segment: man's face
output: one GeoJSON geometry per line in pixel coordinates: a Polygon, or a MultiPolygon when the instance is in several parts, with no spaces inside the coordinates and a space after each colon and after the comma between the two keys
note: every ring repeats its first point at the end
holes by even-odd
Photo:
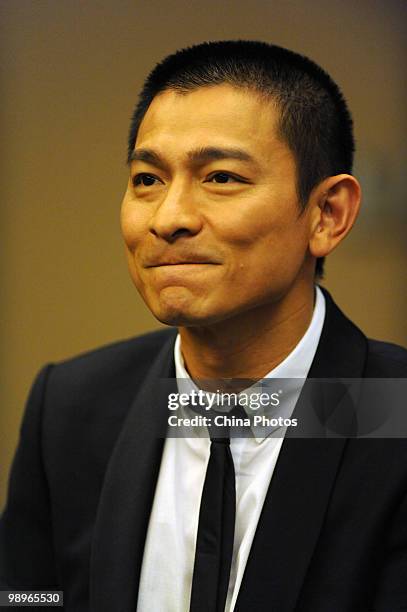
{"type": "Polygon", "coordinates": [[[155,97],[141,123],[133,155],[130,178],[122,206],[121,221],[131,275],[136,286],[149,308],[158,319],[168,324],[186,326],[215,323],[277,302],[298,283],[312,282],[313,264],[308,248],[311,222],[308,210],[301,216],[296,189],[296,168],[293,154],[276,134],[278,111],[270,101],[263,100],[253,93],[224,84],[200,89],[184,94],[167,91],[155,97]]]}

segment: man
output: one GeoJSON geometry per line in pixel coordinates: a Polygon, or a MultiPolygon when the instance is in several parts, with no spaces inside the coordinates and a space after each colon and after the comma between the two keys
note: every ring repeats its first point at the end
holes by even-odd
{"type": "MultiPolygon", "coordinates": [[[[249,425],[244,437],[219,437],[211,431],[212,422],[189,429],[187,438],[170,433],[167,398],[187,383],[189,403],[182,414],[192,415],[192,391],[233,389],[238,402],[258,385],[278,379],[296,380],[290,416],[303,418],[304,379],[403,378],[407,373],[407,351],[397,346],[368,340],[337,308],[328,293],[315,286],[315,277],[322,274],[323,260],[348,234],[359,212],[360,186],[351,174],[353,151],[352,121],[340,91],[328,75],[308,59],[278,47],[259,42],[229,41],[198,45],[169,56],[148,76],[133,117],[129,140],[129,182],[123,202],[121,220],[131,276],[148,307],[160,321],[176,328],[119,343],[42,370],[29,399],[10,481],[9,500],[1,524],[1,577],[4,588],[63,589],[65,609],[74,612],[217,610],[299,612],[393,611],[407,609],[407,446],[404,440],[289,435],[288,427],[266,427],[262,437],[249,425]],[[223,525],[214,525],[217,512],[223,525]]],[[[337,401],[329,395],[314,401],[316,413],[335,413],[337,401]]]]}

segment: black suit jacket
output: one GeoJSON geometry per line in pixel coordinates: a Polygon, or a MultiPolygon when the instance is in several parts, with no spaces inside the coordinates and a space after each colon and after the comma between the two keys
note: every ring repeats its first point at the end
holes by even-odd
{"type": "MultiPolygon", "coordinates": [[[[0,526],[0,572],[2,588],[61,589],[65,594],[65,610],[71,612],[135,612],[146,532],[161,459],[167,419],[167,393],[174,390],[174,380],[158,386],[157,379],[174,377],[173,345],[176,331],[166,330],[109,346],[55,366],[48,366],[38,376],[30,396],[21,429],[21,437],[11,473],[8,501],[0,526]]],[[[401,439],[287,438],[284,442],[264,504],[235,608],[237,612],[393,612],[407,609],[407,440],[401,439]]],[[[407,377],[407,351],[397,346],[368,340],[338,309],[326,293],[327,306],[326,321],[309,377],[407,377]]]]}

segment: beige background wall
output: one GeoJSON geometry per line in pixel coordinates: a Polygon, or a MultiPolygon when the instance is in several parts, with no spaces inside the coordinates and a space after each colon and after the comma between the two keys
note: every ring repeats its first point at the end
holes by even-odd
{"type": "Polygon", "coordinates": [[[1,219],[2,312],[1,329],[0,508],[3,501],[10,460],[15,447],[24,401],[32,380],[41,365],[157,326],[138,298],[127,276],[118,223],[119,204],[126,184],[125,151],[128,122],[138,89],[147,71],[166,54],[182,46],[207,39],[238,38],[264,39],[307,54],[327,69],[342,87],[354,114],[358,147],[356,170],[365,187],[365,209],[353,235],[328,263],[326,283],[346,311],[371,335],[407,344],[406,302],[406,190],[402,169],[405,162],[406,124],[405,106],[406,80],[407,3],[403,0],[262,0],[150,1],[110,0],[1,0],[1,219]]]}

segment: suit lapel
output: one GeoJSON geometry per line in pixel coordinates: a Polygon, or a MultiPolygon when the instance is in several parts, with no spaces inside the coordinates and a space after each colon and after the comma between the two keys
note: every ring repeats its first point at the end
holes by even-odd
{"type": "Polygon", "coordinates": [[[167,405],[168,393],[176,391],[176,385],[173,358],[173,339],[170,339],[163,348],[151,368],[149,374],[132,405],[110,460],[101,495],[96,521],[91,554],[90,599],[92,612],[110,612],[115,609],[124,612],[134,612],[145,540],[162,454],[168,414],[167,405]]]}
{"type": "MultiPolygon", "coordinates": [[[[267,601],[267,609],[289,612],[294,611],[319,534],[346,443],[344,438],[323,439],[323,423],[315,433],[319,437],[307,438],[287,437],[284,441],[262,511],[242,582],[235,611],[240,612],[265,610],[263,603],[267,601]]],[[[339,310],[333,302],[328,293],[324,291],[326,302],[326,317],[319,345],[308,378],[349,378],[362,376],[366,357],[367,346],[365,337],[339,310]]],[[[320,393],[318,409],[319,414],[331,414],[330,394],[320,393]]],[[[305,384],[294,415],[299,416],[302,406],[307,399],[307,386],[305,384]]]]}

